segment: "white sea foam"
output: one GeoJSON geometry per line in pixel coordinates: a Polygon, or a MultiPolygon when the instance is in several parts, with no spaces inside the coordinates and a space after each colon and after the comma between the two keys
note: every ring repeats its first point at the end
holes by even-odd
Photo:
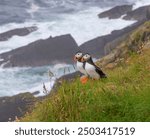
{"type": "MultiPolygon", "coordinates": [[[[33,93],[38,91],[40,93],[38,93],[33,96],[40,97],[38,96],[43,96],[49,94],[49,93],[53,87],[55,83],[56,79],[57,78],[53,78],[48,82],[43,82],[43,84],[42,83],[37,86],[34,87],[28,90],[28,92],[29,92],[33,93]],[[44,84],[44,85],[46,89],[47,90],[44,90],[43,85],[44,84]]],[[[25,91],[24,89],[23,91],[25,91]]]]}
{"type": "Polygon", "coordinates": [[[71,73],[75,71],[72,65],[60,64],[52,66],[37,67],[35,68],[30,67],[26,68],[10,68],[6,69],[0,68],[0,96],[11,96],[19,93],[28,92],[34,93],[34,92],[38,91],[41,93],[36,96],[40,96],[45,95],[43,92],[43,82],[45,85],[47,90],[50,91],[52,88],[55,82],[56,78],[58,78],[64,75],[64,69],[69,67],[69,71],[66,70],[66,74],[71,73]],[[53,77],[49,77],[49,70],[54,73],[55,76],[53,77]]]}
{"type": "Polygon", "coordinates": [[[39,6],[34,3],[34,0],[29,0],[27,1],[30,5],[30,7],[31,8],[27,9],[27,12],[31,15],[32,19],[34,17],[34,13],[38,11],[40,8],[39,6]]]}
{"type": "Polygon", "coordinates": [[[5,59],[1,59],[0,57],[0,62],[4,60],[5,59]]]}
{"type": "Polygon", "coordinates": [[[133,1],[134,5],[133,4],[133,9],[136,9],[143,6],[150,5],[150,0],[132,0],[129,2],[133,1]]]}

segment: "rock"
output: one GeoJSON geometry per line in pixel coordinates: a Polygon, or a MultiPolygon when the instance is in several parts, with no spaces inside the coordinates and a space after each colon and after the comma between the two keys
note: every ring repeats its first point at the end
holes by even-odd
{"type": "Polygon", "coordinates": [[[77,77],[83,75],[78,71],[76,71],[76,72],[65,75],[63,75],[63,76],[58,79],[60,80],[64,80],[69,81],[75,79],[77,77]]]}
{"type": "Polygon", "coordinates": [[[26,112],[30,110],[34,105],[37,100],[37,98],[35,98],[32,94],[28,93],[21,93],[23,94],[19,94],[11,97],[0,97],[0,122],[4,122],[16,120],[15,119],[16,116],[19,117],[23,116],[26,112]]]}
{"type": "Polygon", "coordinates": [[[50,94],[48,95],[52,95],[53,93],[51,92],[57,92],[57,89],[62,85],[63,81],[71,82],[77,78],[78,77],[82,75],[79,71],[76,71],[76,72],[64,75],[57,79],[52,89],[50,94]]]}
{"type": "MultiPolygon", "coordinates": [[[[114,60],[115,62],[117,58],[120,54],[120,50],[116,48],[116,50],[115,48],[112,52],[101,59],[97,61],[98,65],[101,67],[103,67],[109,64],[114,62],[114,60]]],[[[109,67],[110,67],[110,66],[109,65],[109,67]]]]}
{"type": "Polygon", "coordinates": [[[40,91],[36,91],[32,93],[32,95],[36,95],[40,94],[40,91]]]}
{"type": "Polygon", "coordinates": [[[107,64],[105,68],[108,69],[112,69],[118,64],[114,63],[109,63],[108,66],[107,64]]]}
{"type": "Polygon", "coordinates": [[[122,19],[131,20],[138,20],[139,21],[147,19],[149,20],[150,18],[150,5],[146,6],[144,6],[136,9],[127,13],[127,15],[122,19]]]}
{"type": "Polygon", "coordinates": [[[20,36],[25,36],[31,33],[32,32],[36,31],[38,28],[35,26],[30,27],[18,28],[12,30],[6,31],[8,32],[0,33],[0,41],[6,41],[15,35],[20,36]]]}
{"type": "Polygon", "coordinates": [[[15,49],[9,52],[4,53],[0,55],[0,58],[5,60],[0,62],[0,65],[3,64],[3,67],[22,67],[29,66],[34,67],[38,66],[51,65],[59,63],[64,63],[73,64],[73,56],[76,51],[78,51],[78,47],[77,44],[70,34],[66,34],[68,35],[64,35],[55,37],[49,37],[48,39],[42,40],[38,40],[25,46],[15,49]]]}
{"type": "Polygon", "coordinates": [[[130,5],[120,5],[122,6],[117,6],[107,11],[103,12],[98,15],[100,17],[98,18],[103,18],[108,17],[110,19],[115,19],[119,18],[123,15],[129,13],[127,12],[132,11],[132,7],[134,6],[130,5]]]}
{"type": "Polygon", "coordinates": [[[117,45],[118,46],[109,53],[109,54],[98,60],[97,60],[96,64],[100,67],[111,68],[113,68],[113,64],[126,63],[130,62],[127,59],[128,55],[130,55],[132,51],[133,52],[138,52],[140,54],[142,53],[144,48],[146,48],[146,45],[148,45],[149,41],[150,34],[149,33],[150,21],[148,21],[144,23],[141,26],[137,27],[135,31],[133,31],[127,35],[126,39],[125,39],[117,45]],[[136,45],[135,47],[134,45],[136,41],[136,45]],[[141,45],[142,43],[142,47],[141,45]],[[140,50],[139,48],[140,46],[140,50]],[[145,35],[146,34],[148,35],[145,35]],[[134,50],[133,48],[134,47],[134,50]]]}
{"type": "Polygon", "coordinates": [[[150,47],[150,42],[147,42],[145,46],[146,48],[150,47]]]}
{"type": "Polygon", "coordinates": [[[103,18],[108,17],[109,19],[113,19],[120,18],[121,16],[126,14],[127,15],[123,17],[123,19],[128,20],[135,20],[139,21],[147,19],[149,20],[150,18],[150,5],[141,7],[134,10],[132,10],[132,7],[134,6],[130,5],[120,5],[122,6],[117,6],[107,11],[103,12],[98,15],[100,17],[98,18],[103,18]]]}

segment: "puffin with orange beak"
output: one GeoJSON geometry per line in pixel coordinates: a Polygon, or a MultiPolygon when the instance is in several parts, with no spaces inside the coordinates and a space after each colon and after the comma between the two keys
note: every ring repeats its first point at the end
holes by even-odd
{"type": "Polygon", "coordinates": [[[85,63],[85,64],[84,68],[87,73],[90,77],[94,79],[107,78],[106,74],[97,66],[95,64],[93,61],[91,56],[87,53],[88,54],[86,54],[83,56],[82,57],[81,62],[85,63]]]}
{"type": "Polygon", "coordinates": [[[83,56],[83,53],[79,51],[79,52],[76,53],[74,57],[74,61],[78,62],[77,63],[77,68],[83,75],[88,76],[88,75],[85,69],[84,70],[85,62],[82,62],[81,60],[83,56]]]}

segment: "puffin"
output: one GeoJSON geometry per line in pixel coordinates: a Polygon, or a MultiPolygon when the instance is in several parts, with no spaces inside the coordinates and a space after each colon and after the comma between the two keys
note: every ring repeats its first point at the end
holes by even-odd
{"type": "Polygon", "coordinates": [[[95,64],[93,61],[91,56],[89,56],[91,55],[87,53],[82,57],[81,62],[85,63],[83,67],[86,71],[89,76],[93,79],[96,79],[97,80],[101,78],[107,78],[106,74],[97,66],[95,64]]]}
{"type": "Polygon", "coordinates": [[[85,69],[84,70],[85,64],[86,63],[81,61],[81,60],[83,56],[83,53],[80,51],[79,51],[75,54],[74,58],[74,61],[78,62],[77,63],[77,68],[83,75],[88,76],[88,75],[85,69]]]}

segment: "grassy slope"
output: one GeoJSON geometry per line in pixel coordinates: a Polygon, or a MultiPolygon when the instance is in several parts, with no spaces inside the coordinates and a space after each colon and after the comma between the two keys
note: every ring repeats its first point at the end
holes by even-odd
{"type": "Polygon", "coordinates": [[[105,70],[108,75],[108,79],[104,79],[97,81],[89,80],[87,84],[81,84],[78,78],[73,81],[69,83],[64,81],[58,89],[57,93],[53,93],[53,95],[42,102],[38,104],[31,114],[26,115],[21,121],[150,121],[150,48],[146,48],[141,55],[130,52],[130,56],[126,59],[118,64],[118,66],[110,70],[105,70]]]}

